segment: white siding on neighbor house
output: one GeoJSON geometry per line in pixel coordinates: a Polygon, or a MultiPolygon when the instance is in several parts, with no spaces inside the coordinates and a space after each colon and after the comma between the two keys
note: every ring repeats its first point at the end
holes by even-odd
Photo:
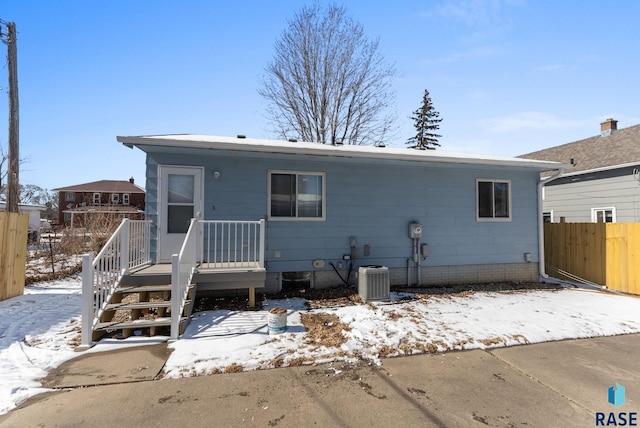
{"type": "Polygon", "coordinates": [[[624,169],[565,177],[557,180],[545,186],[543,208],[545,212],[553,211],[553,221],[558,223],[563,216],[566,222],[592,222],[592,208],[615,208],[617,222],[640,222],[640,182],[635,179],[633,173],[633,168],[622,168],[624,169]]]}
{"type": "Polygon", "coordinates": [[[310,271],[314,259],[323,259],[328,263],[323,270],[332,270],[328,262],[342,262],[342,256],[350,253],[349,236],[356,236],[359,256],[356,265],[380,264],[395,268],[403,268],[412,252],[412,242],[408,235],[408,225],[412,222],[422,223],[424,229],[422,242],[430,245],[430,255],[423,266],[451,266],[517,263],[523,263],[524,253],[532,253],[534,262],[538,262],[537,204],[536,187],[539,175],[537,171],[516,168],[475,165],[434,164],[400,161],[369,160],[313,156],[219,151],[197,152],[185,149],[182,153],[149,153],[147,159],[147,215],[156,222],[157,204],[157,164],[205,166],[205,193],[204,219],[223,220],[255,220],[267,217],[268,170],[325,172],[326,176],[326,221],[267,221],[267,268],[271,272],[310,271]],[[512,195],[512,221],[503,222],[477,222],[476,217],[476,178],[510,179],[512,195]],[[370,246],[370,256],[364,256],[364,245],[370,246]],[[213,171],[218,171],[221,175],[215,179],[213,171]]]}

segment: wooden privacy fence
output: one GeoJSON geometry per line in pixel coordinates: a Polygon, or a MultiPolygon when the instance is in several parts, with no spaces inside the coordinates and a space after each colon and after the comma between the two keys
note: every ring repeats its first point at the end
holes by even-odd
{"type": "Polygon", "coordinates": [[[547,273],[555,277],[593,283],[607,286],[608,288],[635,294],[640,294],[640,223],[546,223],[544,227],[545,268],[547,273]]]}
{"type": "Polygon", "coordinates": [[[23,294],[24,292],[26,260],[28,227],[29,215],[16,213],[0,212],[0,301],[23,294]]]}

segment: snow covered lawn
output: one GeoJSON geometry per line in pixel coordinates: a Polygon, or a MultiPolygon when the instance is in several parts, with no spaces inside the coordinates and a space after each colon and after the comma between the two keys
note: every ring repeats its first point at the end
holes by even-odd
{"type": "MultiPolygon", "coordinates": [[[[492,347],[566,339],[640,332],[640,298],[579,290],[541,291],[469,292],[452,295],[418,295],[392,293],[392,301],[307,310],[303,299],[267,300],[260,311],[242,311],[220,310],[195,313],[182,339],[169,346],[174,349],[165,366],[165,377],[178,377],[334,361],[352,361],[364,359],[381,365],[381,357],[418,353],[492,347]],[[268,335],[266,314],[273,307],[287,308],[287,332],[277,335],[268,335]],[[307,326],[314,327],[307,332],[303,324],[303,317],[307,326]]],[[[25,295],[0,302],[0,414],[10,411],[17,403],[44,390],[37,380],[62,362],[83,354],[73,352],[79,340],[81,286],[79,277],[27,286],[25,295]]],[[[128,340],[116,341],[108,338],[87,352],[97,352],[128,344],[128,340]]],[[[154,343],[167,338],[149,338],[154,343]]]]}

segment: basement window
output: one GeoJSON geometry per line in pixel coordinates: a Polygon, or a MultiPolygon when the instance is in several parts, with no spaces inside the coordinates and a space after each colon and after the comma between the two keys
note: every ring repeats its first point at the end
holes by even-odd
{"type": "Polygon", "coordinates": [[[477,179],[476,184],[477,214],[477,221],[511,221],[511,188],[509,180],[477,179]]]}
{"type": "Polygon", "coordinates": [[[288,291],[304,289],[311,289],[311,272],[281,272],[281,291],[288,291]]]}

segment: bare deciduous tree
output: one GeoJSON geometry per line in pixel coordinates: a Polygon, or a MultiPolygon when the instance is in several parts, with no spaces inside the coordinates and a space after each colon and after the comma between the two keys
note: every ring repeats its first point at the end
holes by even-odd
{"type": "Polygon", "coordinates": [[[275,45],[275,58],[267,65],[259,93],[268,101],[267,115],[279,137],[285,139],[294,138],[322,143],[369,144],[383,143],[389,136],[395,117],[388,111],[395,95],[391,92],[391,83],[396,74],[395,69],[386,63],[379,50],[379,40],[370,41],[366,38],[362,27],[347,16],[345,8],[334,5],[326,7],[316,5],[305,7],[288,22],[288,26],[275,45]]]}

